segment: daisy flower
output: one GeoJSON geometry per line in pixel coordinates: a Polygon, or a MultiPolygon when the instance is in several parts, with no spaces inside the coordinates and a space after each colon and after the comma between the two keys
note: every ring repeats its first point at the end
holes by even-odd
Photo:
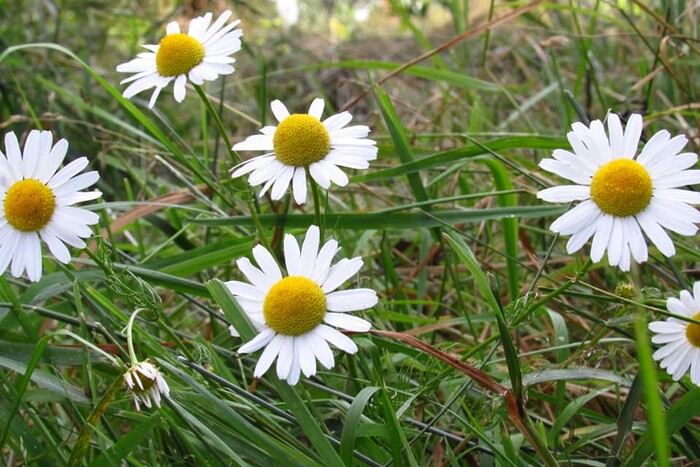
{"type": "MultiPolygon", "coordinates": [[[[292,235],[286,234],[284,240],[284,253],[287,276],[283,275],[271,253],[259,244],[252,251],[259,268],[255,267],[246,257],[237,261],[238,267],[251,283],[232,281],[225,283],[260,334],[238,349],[240,353],[249,353],[265,348],[254,370],[254,377],[259,378],[269,369],[275,359],[277,376],[292,385],[297,384],[301,373],[309,377],[316,373],[316,359],[327,369],[334,367],[334,357],[328,343],[352,355],[359,349],[352,340],[331,326],[350,331],[365,332],[372,327],[368,321],[346,313],[370,308],[378,303],[377,292],[366,288],[334,291],[344,282],[356,274],[363,264],[362,258],[343,259],[331,266],[332,260],[339,250],[337,241],[329,240],[319,249],[319,228],[313,225],[308,229],[301,249],[292,235]]],[[[231,327],[231,335],[238,336],[235,328],[231,327]]]]}
{"type": "Polygon", "coordinates": [[[553,159],[542,159],[540,167],[575,183],[546,189],[539,192],[536,197],[551,202],[580,202],[575,207],[557,219],[549,228],[554,232],[571,237],[566,245],[567,253],[577,252],[592,236],[591,259],[598,263],[607,250],[609,264],[627,272],[630,267],[630,255],[640,264],[648,259],[647,244],[643,234],[668,258],[675,254],[674,244],[665,229],[687,236],[695,235],[697,228],[695,223],[700,222],[700,213],[690,205],[700,203],[700,193],[682,189],[683,186],[700,183],[700,170],[687,170],[697,162],[697,155],[689,152],[679,153],[688,144],[685,135],[671,137],[669,131],[661,130],[652,136],[637,156],[637,149],[643,125],[641,114],[631,115],[624,131],[617,115],[610,113],[607,120],[609,137],[601,121],[595,119],[588,128],[579,122],[573,124],[567,136],[574,152],[558,149],[553,152],[553,159]]]}
{"type": "Polygon", "coordinates": [[[353,117],[349,112],[342,112],[321,121],[324,105],[323,99],[317,98],[312,103],[307,114],[291,114],[281,101],[276,100],[271,103],[271,109],[280,125],[264,127],[259,131],[263,134],[250,136],[244,141],[233,146],[234,150],[255,150],[266,151],[266,154],[250,159],[231,169],[233,178],[251,173],[248,180],[251,186],[264,185],[259,194],[260,198],[272,187],[271,196],[273,200],[281,200],[291,181],[296,204],[302,204],[306,201],[307,188],[306,183],[307,171],[316,183],[324,189],[328,189],[332,182],[340,186],[346,186],[349,178],[339,167],[358,169],[365,169],[369,167],[369,161],[377,159],[376,141],[366,138],[370,131],[369,127],[361,125],[346,127],[353,117]]]}
{"type": "Polygon", "coordinates": [[[158,45],[143,45],[149,52],[138,53],[137,58],[116,67],[116,72],[135,73],[120,83],[132,83],[124,90],[123,97],[130,98],[146,89],[155,88],[149,103],[149,108],[153,107],[160,92],[174,80],[174,97],[177,102],[183,102],[185,95],[185,86],[188,79],[194,84],[201,85],[206,80],[214,80],[220,75],[232,74],[234,70],[232,65],[235,61],[230,55],[240,50],[242,31],[234,28],[240,23],[239,19],[225,26],[225,22],[232,16],[232,11],[226,11],[211,25],[212,13],[191,20],[187,34],[181,33],[177,21],[167,24],[166,35],[158,45]]]}
{"type": "Polygon", "coordinates": [[[53,145],[51,132],[34,130],[29,133],[22,152],[16,135],[12,132],[5,134],[5,148],[7,156],[0,151],[0,252],[0,274],[4,273],[10,263],[12,276],[20,277],[25,270],[30,281],[38,281],[42,274],[42,252],[40,239],[44,241],[55,258],[66,265],[72,257],[64,243],[77,248],[85,248],[83,239],[93,234],[89,226],[98,223],[98,214],[71,205],[95,199],[101,195],[101,191],[80,192],[95,183],[100,178],[96,170],[77,175],[89,164],[86,156],[76,159],[57,172],[66,155],[69,143],[63,138],[53,145]]]}
{"type": "MultiPolygon", "coordinates": [[[[678,381],[690,368],[690,376],[693,383],[700,386],[700,325],[671,317],[664,321],[649,322],[648,329],[657,334],[652,337],[651,342],[662,345],[653,355],[654,360],[660,361],[660,366],[670,374],[673,380],[678,381]]],[[[700,282],[695,282],[692,295],[685,290],[680,293],[679,299],[672,297],[667,300],[667,309],[673,314],[700,321],[700,282]]]]}
{"type": "Polygon", "coordinates": [[[154,405],[161,408],[161,403],[162,395],[168,397],[169,395],[169,387],[167,383],[156,366],[146,360],[135,364],[130,367],[123,376],[125,383],[132,395],[136,410],[139,412],[141,403],[150,409],[154,405]]]}

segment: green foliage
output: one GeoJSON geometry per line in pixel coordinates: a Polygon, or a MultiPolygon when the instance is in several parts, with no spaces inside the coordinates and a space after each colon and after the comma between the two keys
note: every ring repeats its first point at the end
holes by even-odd
{"type": "Polygon", "coordinates": [[[665,299],[693,286],[700,254],[695,237],[672,236],[678,254],[667,260],[652,247],[649,261],[626,274],[604,263],[587,262],[588,248],[571,256],[548,226],[568,208],[536,200],[538,190],[563,183],[537,165],[555,149],[570,149],[566,136],[572,122],[605,118],[609,108],[621,115],[645,113],[645,139],[660,129],[689,136],[688,152],[698,152],[698,13],[689,2],[470,2],[465,0],[373,2],[368,18],[361,19],[361,2],[301,1],[300,24],[284,27],[271,2],[228,2],[244,27],[244,49],[236,54],[236,73],[187,91],[185,102],[176,103],[168,86],[151,111],[147,106],[150,90],[126,100],[116,67],[160,40],[170,20],[184,24],[203,13],[193,2],[1,1],[0,38],[0,122],[21,137],[32,129],[45,129],[70,142],[67,162],[84,154],[99,173],[103,200],[82,207],[100,213],[101,220],[85,251],[71,249],[72,261],[63,266],[44,248],[44,275],[37,284],[5,274],[0,280],[0,456],[9,465],[540,465],[547,462],[608,466],[683,463],[700,457],[700,391],[687,377],[675,382],[655,362],[646,322],[665,318],[665,299]],[[371,334],[349,333],[360,349],[354,356],[335,351],[335,367],[291,387],[271,369],[258,381],[252,374],[260,353],[238,354],[237,349],[258,333],[224,283],[245,279],[234,261],[249,256],[255,244],[268,245],[281,262],[284,234],[300,235],[321,217],[325,238],[335,238],[342,248],[336,259],[362,256],[365,265],[348,286],[375,289],[380,304],[359,314],[379,330],[404,333],[483,373],[513,394],[523,427],[511,415],[508,399],[408,343],[371,334]],[[305,112],[314,97],[326,100],[324,117],[348,109],[355,125],[369,125],[380,152],[367,170],[347,170],[349,185],[320,191],[320,198],[298,207],[288,193],[278,202],[228,175],[232,165],[251,156],[227,147],[273,123],[270,101],[280,98],[292,112],[305,112]],[[122,381],[129,357],[125,325],[137,308],[133,337],[136,354],[157,364],[172,392],[161,408],[136,412],[122,381]],[[514,11],[519,13],[497,27],[477,29],[514,11]],[[231,337],[231,323],[242,337],[231,337]]]}

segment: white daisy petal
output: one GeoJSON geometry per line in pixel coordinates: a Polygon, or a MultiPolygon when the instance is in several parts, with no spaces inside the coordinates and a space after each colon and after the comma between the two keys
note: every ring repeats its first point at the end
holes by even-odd
{"type": "Polygon", "coordinates": [[[319,123],[314,123],[321,118],[324,106],[324,99],[318,98],[312,102],[307,114],[296,114],[290,119],[290,112],[280,100],[274,100],[271,104],[272,112],[279,125],[262,127],[261,134],[251,136],[233,146],[233,150],[251,150],[274,151],[262,157],[271,157],[275,164],[252,164],[250,160],[231,169],[233,177],[249,174],[248,181],[251,186],[264,185],[258,196],[262,196],[272,187],[272,200],[280,200],[291,182],[294,201],[300,205],[306,202],[307,189],[306,185],[307,171],[315,183],[327,190],[331,185],[346,186],[349,182],[348,176],[340,167],[363,169],[369,168],[369,161],[376,159],[378,151],[376,142],[366,137],[369,132],[369,127],[362,125],[343,128],[353,118],[347,111],[334,115],[319,123]]]}
{"type": "Polygon", "coordinates": [[[333,291],[343,283],[356,274],[363,265],[363,261],[361,257],[357,257],[350,259],[345,258],[341,260],[329,270],[328,276],[322,286],[322,288],[325,293],[329,293],[333,291]]]}
{"type": "Polygon", "coordinates": [[[287,378],[291,369],[293,360],[294,340],[293,336],[279,334],[279,335],[282,340],[276,367],[277,375],[279,379],[283,380],[287,378]]]}
{"type": "Polygon", "coordinates": [[[313,271],[310,276],[311,279],[318,284],[322,284],[327,277],[332,259],[336,255],[339,250],[337,241],[333,240],[330,240],[325,243],[319,252],[314,264],[313,271]]]}
{"type": "Polygon", "coordinates": [[[339,349],[347,353],[352,354],[356,353],[358,349],[356,344],[350,338],[336,330],[326,325],[320,325],[316,328],[316,332],[327,341],[339,349]]]}
{"type": "MultiPolygon", "coordinates": [[[[276,370],[278,377],[291,385],[296,384],[302,373],[307,377],[315,375],[317,370],[316,360],[326,369],[334,368],[335,360],[329,344],[353,354],[358,350],[353,341],[327,324],[356,332],[367,332],[372,325],[364,319],[348,314],[348,312],[371,308],[378,300],[376,292],[366,288],[332,292],[357,272],[363,263],[361,258],[343,259],[331,267],[332,259],[340,249],[336,240],[327,240],[320,249],[320,229],[313,225],[308,228],[301,246],[292,235],[286,234],[283,241],[285,264],[288,275],[284,278],[271,253],[259,244],[253,250],[253,255],[261,269],[257,269],[245,258],[237,261],[238,266],[251,283],[232,281],[225,283],[235,298],[260,331],[258,335],[239,349],[239,353],[250,353],[264,348],[254,370],[255,377],[263,376],[277,358],[276,370]]],[[[237,329],[230,327],[231,335],[238,336],[237,329]]],[[[4,234],[0,223],[0,238],[4,234]]],[[[0,261],[3,246],[0,242],[0,261]]]]}
{"type": "Polygon", "coordinates": [[[598,207],[593,201],[588,200],[581,203],[568,212],[561,216],[552,223],[550,230],[565,235],[571,235],[582,230],[592,225],[596,225],[598,220],[603,214],[598,207]]]}
{"type": "Polygon", "coordinates": [[[94,184],[99,178],[97,172],[80,173],[88,164],[88,159],[84,157],[78,158],[59,170],[61,164],[67,154],[68,144],[63,138],[54,144],[51,132],[34,130],[28,135],[24,150],[20,151],[18,141],[14,133],[7,133],[5,137],[7,159],[0,152],[0,185],[7,196],[9,190],[17,189],[11,197],[6,196],[0,213],[0,272],[4,272],[9,265],[12,276],[19,277],[25,273],[31,281],[40,281],[43,270],[41,241],[45,242],[56,259],[63,263],[68,263],[72,257],[65,244],[80,248],[86,246],[82,238],[92,235],[92,230],[89,226],[100,221],[96,213],[70,205],[100,197],[99,191],[87,192],[79,191],[94,184]],[[45,203],[52,203],[52,208],[45,217],[40,213],[45,212],[45,203]]]}
{"type": "Polygon", "coordinates": [[[578,251],[592,238],[590,258],[597,263],[607,252],[609,264],[625,271],[629,270],[632,259],[641,263],[648,259],[648,248],[644,234],[666,257],[675,254],[675,246],[664,228],[685,236],[696,235],[700,218],[700,211],[690,205],[700,204],[700,193],[679,188],[700,183],[700,170],[689,169],[697,162],[697,155],[690,153],[679,153],[687,143],[687,138],[682,135],[671,138],[669,131],[663,130],[653,135],[635,159],[643,126],[642,117],[636,114],[631,115],[624,130],[618,116],[610,112],[607,124],[608,136],[601,121],[593,120],[588,128],[577,121],[567,136],[573,152],[561,149],[553,151],[552,158],[541,161],[540,166],[544,169],[576,183],[544,189],[537,194],[538,198],[551,202],[581,202],[553,222],[550,230],[571,237],[566,246],[568,253],[578,251]]]}
{"type": "Polygon", "coordinates": [[[247,258],[239,258],[236,263],[239,269],[252,284],[264,293],[266,293],[276,280],[273,278],[268,276],[259,269],[252,265],[251,261],[247,258]]]}
{"type": "Polygon", "coordinates": [[[627,122],[622,145],[622,151],[619,157],[629,158],[627,159],[633,158],[638,146],[643,126],[642,116],[639,114],[632,114],[627,122]]]}
{"type": "Polygon", "coordinates": [[[363,310],[375,306],[378,302],[378,297],[375,291],[371,289],[363,288],[365,289],[355,289],[332,292],[327,295],[327,301],[326,306],[329,311],[338,312],[343,312],[363,310]]]}
{"type": "Polygon", "coordinates": [[[591,249],[591,259],[595,262],[599,262],[603,256],[610,240],[610,236],[613,226],[613,216],[603,214],[600,219],[597,225],[596,233],[594,234],[591,249]]]}
{"type": "Polygon", "coordinates": [[[283,341],[282,336],[276,334],[273,339],[267,344],[256,365],[254,372],[254,376],[257,378],[261,377],[267,371],[278,356],[279,352],[282,347],[283,341]]]}
{"type": "Polygon", "coordinates": [[[288,275],[293,276],[301,275],[300,270],[301,260],[300,262],[301,255],[299,246],[293,235],[289,234],[285,234],[284,241],[284,249],[285,263],[288,275]]]}
{"type": "Polygon", "coordinates": [[[260,333],[241,347],[238,351],[240,353],[251,353],[256,351],[270,343],[277,334],[273,329],[267,328],[260,333]]]}
{"type": "Polygon", "coordinates": [[[318,254],[320,230],[318,226],[313,225],[308,228],[301,250],[300,266],[297,270],[297,274],[306,277],[311,278],[318,254]]]}
{"type": "Polygon", "coordinates": [[[577,200],[585,200],[590,198],[590,186],[570,185],[566,185],[564,186],[553,187],[539,191],[537,194],[537,198],[550,202],[569,202],[577,200]]]}
{"type": "Polygon", "coordinates": [[[349,314],[328,312],[324,318],[324,322],[328,324],[345,330],[357,332],[368,332],[371,328],[371,323],[361,318],[349,314]]]}
{"type": "MultiPolygon", "coordinates": [[[[659,366],[667,371],[675,382],[689,372],[694,385],[700,383],[700,343],[696,341],[700,335],[696,324],[669,317],[666,321],[655,321],[648,324],[648,329],[654,333],[651,339],[653,343],[660,346],[653,354],[653,358],[659,362],[659,366]]],[[[693,286],[693,294],[686,290],[681,291],[678,298],[669,297],[667,301],[667,308],[670,312],[684,316],[697,318],[699,314],[697,305],[700,301],[700,282],[696,282],[693,286]]]]}
{"type": "MultiPolygon", "coordinates": [[[[201,85],[204,80],[213,80],[219,76],[232,73],[234,69],[230,65],[233,61],[230,55],[241,49],[240,37],[243,33],[239,30],[233,30],[238,22],[225,24],[231,16],[231,12],[227,10],[221,14],[215,22],[211,23],[212,13],[192,19],[189,24],[186,35],[189,41],[174,39],[163,40],[157,45],[143,45],[151,52],[138,54],[137,58],[116,67],[118,73],[135,73],[135,75],[123,80],[122,84],[133,81],[131,85],[123,92],[124,97],[130,98],[144,90],[155,88],[148,105],[153,107],[162,89],[174,80],[174,97],[177,102],[182,102],[186,94],[186,83],[188,79],[196,85],[201,85]],[[160,53],[164,54],[170,69],[160,70],[156,59],[160,53]],[[190,61],[192,56],[202,56],[198,64],[190,61]],[[168,76],[162,76],[162,71],[168,76]],[[178,61],[180,55],[182,60],[178,61]]],[[[166,37],[180,33],[180,28],[177,22],[172,21],[166,26],[166,37]]]]}
{"type": "MultiPolygon", "coordinates": [[[[623,132],[619,117],[614,113],[609,113],[607,118],[608,122],[608,130],[611,152],[614,157],[619,157],[632,158],[634,155],[634,151],[629,155],[624,153],[623,132]]],[[[628,132],[631,138],[631,133],[628,126],[628,132]]]]}
{"type": "Polygon", "coordinates": [[[323,166],[316,162],[317,163],[312,163],[309,167],[309,172],[314,181],[321,187],[325,189],[330,188],[331,180],[328,173],[325,171],[323,166]]]}
{"type": "Polygon", "coordinates": [[[316,358],[325,369],[332,369],[335,363],[333,354],[327,342],[319,333],[313,330],[307,334],[307,342],[310,348],[313,352],[316,358]]]}
{"type": "Polygon", "coordinates": [[[308,114],[320,120],[323,113],[325,103],[322,98],[317,98],[312,101],[309,109],[308,114]]]}
{"type": "Polygon", "coordinates": [[[299,357],[298,343],[298,339],[292,339],[292,351],[290,356],[291,360],[291,364],[287,378],[287,383],[291,385],[295,385],[299,380],[301,372],[299,357]]]}
{"type": "Polygon", "coordinates": [[[257,287],[247,283],[238,281],[228,281],[224,283],[231,293],[235,296],[240,296],[246,298],[260,301],[264,301],[265,293],[261,289],[257,287]]]}
{"type": "Polygon", "coordinates": [[[271,195],[272,200],[278,200],[282,198],[290,183],[292,179],[295,172],[295,168],[290,166],[285,166],[283,171],[277,179],[273,185],[271,195]]]}
{"type": "Polygon", "coordinates": [[[271,253],[266,248],[261,245],[258,245],[253,248],[253,255],[261,269],[269,279],[276,281],[280,280],[282,277],[280,269],[271,253]]]}
{"type": "Polygon", "coordinates": [[[293,181],[293,196],[296,203],[301,205],[305,203],[307,194],[306,177],[306,170],[301,167],[297,167],[294,172],[293,181]]]}
{"type": "Polygon", "coordinates": [[[349,112],[345,111],[338,114],[333,115],[325,119],[323,123],[329,132],[333,132],[340,129],[349,123],[352,119],[352,116],[349,112]]]}
{"type": "Polygon", "coordinates": [[[271,103],[271,109],[276,119],[280,123],[287,118],[290,114],[285,105],[279,100],[276,100],[271,103]]]}
{"type": "Polygon", "coordinates": [[[302,372],[306,377],[310,377],[316,374],[316,358],[308,338],[309,334],[304,334],[296,337],[298,345],[297,348],[300,367],[302,372]]]}

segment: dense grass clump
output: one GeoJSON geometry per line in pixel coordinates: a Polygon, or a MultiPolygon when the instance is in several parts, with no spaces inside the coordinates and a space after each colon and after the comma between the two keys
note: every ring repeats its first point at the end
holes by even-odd
{"type": "Polygon", "coordinates": [[[700,140],[698,6],[685,1],[471,2],[467,0],[359,2],[300,1],[298,19],[269,2],[19,2],[12,15],[0,15],[0,123],[6,136],[0,159],[0,409],[1,457],[7,465],[649,465],[683,465],[700,457],[700,303],[697,192],[697,153],[700,140]]]}

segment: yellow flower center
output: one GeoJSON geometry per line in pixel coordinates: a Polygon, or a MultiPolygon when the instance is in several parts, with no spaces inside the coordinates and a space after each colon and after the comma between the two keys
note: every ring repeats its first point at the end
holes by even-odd
{"type": "Polygon", "coordinates": [[[263,315],[268,326],[278,333],[295,336],[305,334],[313,329],[322,322],[326,312],[326,297],[320,286],[308,278],[299,276],[287,276],[271,287],[265,298],[263,306],[263,315]]]}
{"type": "Polygon", "coordinates": [[[591,198],[603,212],[618,217],[625,217],[637,214],[646,208],[653,194],[652,180],[646,168],[636,161],[629,159],[617,159],[607,163],[598,169],[593,177],[591,185],[591,198]]]}
{"type": "Polygon", "coordinates": [[[167,35],[161,41],[156,56],[156,64],[159,75],[166,77],[172,77],[187,73],[200,63],[201,63],[205,55],[205,50],[203,45],[197,40],[186,34],[178,33],[167,35]]]}
{"type": "MultiPolygon", "coordinates": [[[[693,323],[689,323],[686,328],[686,336],[689,342],[696,347],[700,347],[700,325],[693,323]]],[[[699,312],[693,316],[694,320],[700,321],[700,312],[699,312]]]]}
{"type": "Polygon", "coordinates": [[[19,230],[27,232],[37,231],[44,227],[50,220],[55,210],[55,198],[53,193],[50,188],[40,181],[33,179],[24,179],[13,184],[7,192],[4,201],[4,206],[5,216],[10,225],[19,230]]]}
{"type": "Polygon", "coordinates": [[[276,129],[273,139],[274,152],[278,160],[287,165],[299,167],[305,167],[324,158],[330,150],[331,146],[330,136],[326,128],[321,121],[308,114],[292,114],[281,122],[276,129]]]}

